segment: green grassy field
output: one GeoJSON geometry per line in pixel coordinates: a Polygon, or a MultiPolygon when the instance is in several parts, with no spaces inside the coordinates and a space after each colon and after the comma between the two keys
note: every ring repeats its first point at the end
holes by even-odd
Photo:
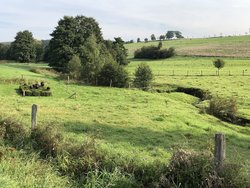
{"type": "MultiPolygon", "coordinates": [[[[227,135],[228,141],[228,146],[227,151],[229,159],[235,159],[235,152],[237,152],[238,157],[246,160],[250,152],[250,128],[237,126],[222,122],[216,118],[205,114],[200,114],[199,110],[192,104],[198,100],[194,97],[180,93],[159,94],[130,89],[122,89],[82,86],[72,84],[67,85],[62,81],[58,81],[52,76],[34,73],[29,71],[32,65],[14,64],[0,64],[1,76],[2,80],[0,94],[0,109],[2,117],[13,117],[18,121],[24,123],[28,128],[30,125],[30,115],[31,105],[34,103],[39,105],[39,126],[44,126],[49,125],[59,127],[64,133],[68,140],[81,143],[85,137],[95,136],[100,144],[100,147],[107,151],[112,156],[118,155],[127,160],[132,160],[134,157],[142,163],[148,163],[158,160],[165,162],[169,159],[173,150],[180,147],[187,148],[192,148],[197,150],[204,149],[208,149],[213,143],[213,135],[217,132],[223,132],[227,135]],[[53,96],[48,98],[38,97],[22,97],[16,94],[15,89],[18,89],[18,83],[9,83],[13,77],[20,77],[23,75],[25,79],[37,81],[46,81],[52,89],[53,96]],[[70,95],[75,92],[77,93],[76,99],[69,99],[70,95]]],[[[239,97],[240,110],[240,114],[249,118],[249,97],[247,94],[249,91],[249,76],[223,76],[219,77],[211,76],[167,76],[161,75],[155,77],[154,82],[162,86],[170,84],[176,84],[186,86],[194,86],[211,90],[213,92],[224,93],[230,97],[233,93],[239,97]],[[231,90],[232,84],[238,90],[231,90]],[[238,82],[243,83],[243,87],[239,87],[238,82]],[[214,84],[213,88],[210,84],[214,84]]],[[[181,63],[186,62],[191,67],[193,67],[194,59],[181,59],[178,58],[160,62],[146,62],[151,65],[153,70],[157,75],[158,67],[157,63],[162,65],[161,70],[168,72],[170,67],[169,64],[181,63]]],[[[128,68],[131,73],[139,62],[131,62],[128,68]]],[[[207,61],[209,60],[201,58],[196,61],[207,61]]]]}
{"type": "MultiPolygon", "coordinates": [[[[173,40],[169,40],[163,41],[163,48],[167,47],[165,48],[174,47],[176,50],[178,55],[185,56],[209,56],[232,57],[250,57],[250,36],[239,36],[235,37],[231,37],[213,38],[205,38],[189,39],[173,40]]],[[[133,54],[135,50],[143,46],[152,45],[157,45],[158,41],[156,42],[151,42],[145,43],[143,42],[139,43],[127,44],[126,47],[127,47],[129,51],[129,57],[133,57],[133,54]]]]}
{"type": "MultiPolygon", "coordinates": [[[[68,84],[63,80],[59,79],[56,73],[43,69],[49,67],[45,64],[21,64],[2,61],[0,65],[0,117],[13,119],[21,123],[30,129],[30,118],[32,104],[37,104],[39,108],[38,113],[38,127],[44,127],[49,126],[58,128],[68,142],[79,144],[89,138],[95,138],[99,150],[118,163],[134,163],[143,167],[152,165],[157,161],[162,164],[167,163],[175,150],[181,148],[208,152],[213,150],[214,140],[214,134],[218,132],[225,132],[227,145],[226,154],[228,160],[232,162],[239,162],[244,163],[246,169],[250,172],[250,125],[244,127],[224,122],[210,115],[203,113],[194,104],[199,102],[198,98],[182,93],[171,92],[165,93],[147,92],[135,89],[123,89],[98,87],[79,85],[72,83],[68,84]],[[21,97],[16,91],[22,78],[29,82],[44,81],[51,88],[53,95],[49,97],[21,97]],[[76,98],[69,97],[76,92],[76,98]]],[[[212,94],[227,97],[236,97],[238,105],[238,116],[250,119],[250,59],[244,58],[248,55],[247,48],[243,48],[241,58],[224,58],[227,64],[220,72],[220,76],[216,76],[216,70],[211,62],[215,59],[211,57],[188,57],[178,56],[170,59],[150,61],[144,60],[132,60],[126,68],[132,78],[136,68],[142,61],[152,68],[154,74],[153,87],[165,90],[178,86],[200,88],[204,90],[209,90],[212,94]]],[[[71,186],[67,178],[59,176],[57,172],[48,164],[40,160],[36,154],[27,154],[21,151],[9,152],[9,148],[0,148],[8,151],[5,158],[1,161],[0,182],[4,184],[11,179],[11,185],[22,187],[31,187],[43,181],[52,187],[60,183],[61,187],[71,186]],[[38,166],[42,166],[41,170],[32,176],[32,180],[20,182],[21,172],[29,173],[38,166]],[[13,166],[12,159],[16,161],[13,166]],[[16,164],[20,170],[15,169],[16,164]],[[51,179],[56,179],[50,184],[51,179]],[[11,174],[13,169],[15,173],[11,174]]],[[[175,46],[180,55],[196,55],[186,53],[192,48],[199,48],[205,45],[211,45],[217,43],[221,45],[234,46],[234,43],[250,40],[249,36],[234,38],[199,39],[171,41],[164,42],[164,46],[175,46]]],[[[145,43],[127,45],[131,56],[134,50],[145,43]]],[[[218,50],[210,46],[212,55],[218,50]]],[[[196,53],[195,49],[189,52],[196,53]]]]}

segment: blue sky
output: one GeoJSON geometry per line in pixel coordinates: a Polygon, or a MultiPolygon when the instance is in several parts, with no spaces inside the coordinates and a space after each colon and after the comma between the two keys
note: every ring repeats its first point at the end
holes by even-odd
{"type": "Polygon", "coordinates": [[[19,31],[28,29],[33,32],[34,37],[38,39],[49,39],[52,32],[57,24],[58,20],[65,15],[72,16],[81,15],[93,17],[98,21],[102,30],[103,34],[106,39],[111,39],[120,35],[125,40],[149,37],[153,33],[157,36],[166,33],[167,30],[179,30],[187,37],[199,37],[219,35],[221,34],[226,35],[244,34],[249,31],[250,25],[250,0],[156,0],[66,0],[1,0],[0,17],[0,40],[1,42],[14,40],[15,35],[19,31]]]}

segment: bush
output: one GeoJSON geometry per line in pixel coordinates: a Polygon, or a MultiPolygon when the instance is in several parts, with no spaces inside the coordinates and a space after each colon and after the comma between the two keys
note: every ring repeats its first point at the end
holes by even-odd
{"type": "Polygon", "coordinates": [[[136,50],[134,54],[134,58],[138,58],[153,59],[160,59],[169,58],[175,55],[175,49],[172,47],[168,49],[161,49],[161,47],[160,42],[158,46],[145,46],[140,49],[136,50]]]}
{"type": "Polygon", "coordinates": [[[27,132],[22,125],[19,124],[10,120],[11,119],[7,119],[7,120],[0,121],[0,138],[1,142],[7,142],[7,143],[12,145],[15,147],[19,147],[23,146],[28,136],[28,134],[27,132]]]}
{"type": "Polygon", "coordinates": [[[74,144],[68,145],[64,145],[63,148],[63,153],[57,158],[60,171],[64,174],[70,176],[74,179],[78,180],[79,181],[84,181],[84,180],[89,172],[101,169],[101,164],[104,159],[104,155],[100,153],[97,152],[95,140],[94,139],[90,139],[86,141],[85,141],[83,145],[72,145],[74,144]]]}
{"type": "Polygon", "coordinates": [[[180,150],[175,152],[172,157],[166,173],[160,178],[159,182],[158,187],[167,187],[165,188],[174,187],[204,187],[208,188],[239,187],[250,187],[250,180],[246,173],[243,172],[242,167],[243,166],[230,163],[225,163],[220,172],[217,172],[214,167],[214,163],[213,155],[208,153],[180,150]]]}
{"type": "Polygon", "coordinates": [[[164,187],[172,185],[181,185],[181,187],[204,187],[204,183],[203,183],[208,175],[213,169],[212,159],[213,159],[211,154],[200,153],[200,154],[195,152],[182,150],[178,150],[180,151],[175,152],[172,157],[169,165],[167,174],[166,176],[161,178],[162,183],[163,181],[164,187]]]}
{"type": "Polygon", "coordinates": [[[118,88],[126,87],[128,84],[129,79],[128,74],[123,67],[124,66],[121,66],[116,63],[106,63],[101,70],[98,76],[98,82],[97,84],[101,86],[110,86],[110,84],[114,87],[120,87],[118,88]]]}
{"type": "Polygon", "coordinates": [[[147,90],[153,78],[153,74],[151,69],[150,68],[147,64],[142,63],[142,64],[139,65],[136,70],[135,74],[135,78],[133,82],[135,87],[140,88],[146,90],[147,90]]]}
{"type": "Polygon", "coordinates": [[[50,127],[46,127],[45,129],[37,128],[36,129],[32,131],[31,136],[33,148],[40,151],[40,155],[44,158],[50,157],[56,157],[61,150],[60,145],[61,143],[62,145],[62,135],[57,132],[57,130],[50,127]]]}
{"type": "Polygon", "coordinates": [[[233,122],[233,123],[236,122],[237,118],[237,102],[235,98],[223,98],[216,96],[218,97],[213,97],[210,101],[210,102],[207,112],[208,110],[208,113],[215,116],[216,117],[226,121],[233,122]]]}

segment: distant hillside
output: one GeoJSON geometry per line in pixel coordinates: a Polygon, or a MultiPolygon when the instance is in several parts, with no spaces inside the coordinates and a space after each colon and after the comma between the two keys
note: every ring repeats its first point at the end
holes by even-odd
{"type": "MultiPolygon", "coordinates": [[[[173,40],[169,40],[163,41],[163,48],[174,47],[175,47],[176,50],[178,55],[185,56],[206,56],[213,57],[211,56],[232,57],[250,57],[250,36],[235,36],[233,37],[210,38],[198,39],[187,39],[173,40]]],[[[154,42],[150,42],[146,43],[142,42],[140,43],[126,44],[126,48],[128,49],[129,53],[129,57],[133,57],[134,51],[139,48],[143,46],[153,45],[157,45],[158,41],[154,42]]]]}

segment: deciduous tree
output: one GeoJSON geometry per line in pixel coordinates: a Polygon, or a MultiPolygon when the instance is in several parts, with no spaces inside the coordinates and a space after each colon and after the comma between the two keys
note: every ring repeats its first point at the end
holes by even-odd
{"type": "Polygon", "coordinates": [[[23,31],[18,32],[15,38],[14,42],[11,43],[11,55],[12,59],[13,59],[20,62],[30,62],[35,60],[36,56],[36,50],[35,41],[31,32],[27,30],[23,31]]]}

